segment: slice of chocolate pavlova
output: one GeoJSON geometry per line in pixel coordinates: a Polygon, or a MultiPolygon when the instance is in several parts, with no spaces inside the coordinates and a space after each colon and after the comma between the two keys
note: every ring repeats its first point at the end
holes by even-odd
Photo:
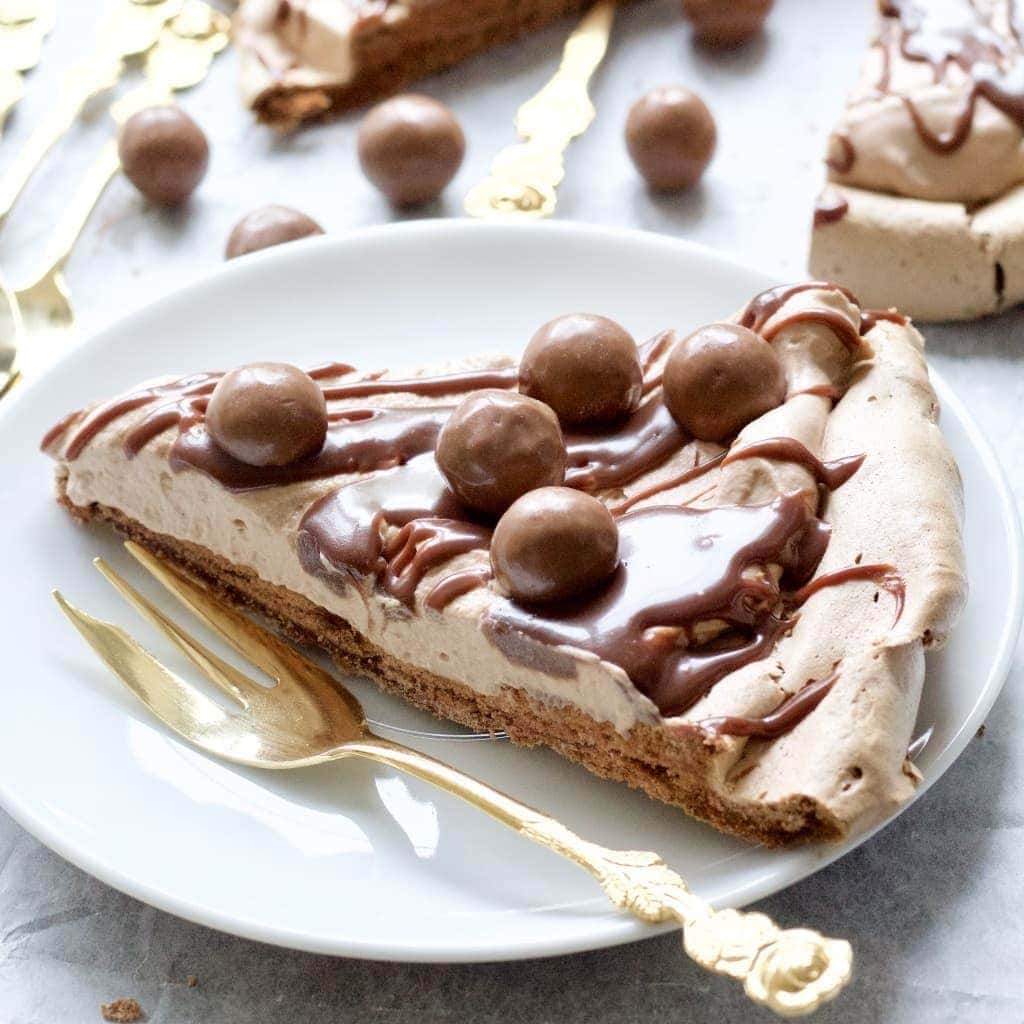
{"type": "Polygon", "coordinates": [[[813,282],[763,292],[737,315],[679,338],[670,330],[638,346],[621,326],[598,315],[570,314],[540,327],[519,361],[487,359],[390,375],[331,364],[309,370],[269,363],[154,382],[72,414],[50,431],[42,446],[57,462],[58,497],[77,518],[107,521],[230,599],[266,615],[292,636],[327,649],[339,664],[429,710],[481,730],[505,730],[515,742],[548,745],[603,776],[628,782],[733,834],[776,845],[808,838],[836,838],[883,818],[912,794],[917,774],[907,755],[925,673],[924,651],[945,641],[965,598],[959,472],[937,426],[938,409],[917,331],[899,314],[866,312],[844,288],[813,282]]]}

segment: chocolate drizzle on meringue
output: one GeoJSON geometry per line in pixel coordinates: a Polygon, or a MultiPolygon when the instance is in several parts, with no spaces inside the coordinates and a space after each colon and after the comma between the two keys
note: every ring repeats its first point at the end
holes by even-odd
{"type": "Polygon", "coordinates": [[[810,681],[798,691],[787,698],[771,712],[761,717],[721,716],[706,718],[695,723],[697,727],[709,734],[743,737],[762,740],[773,740],[790,731],[818,706],[839,679],[839,673],[838,669],[822,679],[810,681]]]}
{"type": "Polygon", "coordinates": [[[465,371],[451,374],[411,378],[400,380],[380,379],[345,382],[324,388],[324,397],[328,401],[352,398],[360,398],[393,393],[399,393],[430,397],[462,394],[487,388],[510,388],[516,386],[518,379],[518,369],[514,367],[465,371]]]}
{"type": "Polygon", "coordinates": [[[826,462],[821,460],[795,438],[775,437],[752,442],[731,450],[726,455],[723,466],[747,458],[757,457],[798,463],[810,472],[818,483],[833,491],[841,486],[859,469],[865,459],[863,453],[826,462]]]}
{"type": "MultiPolygon", "coordinates": [[[[280,466],[252,466],[234,458],[213,442],[204,424],[182,422],[182,431],[173,443],[169,457],[172,470],[191,468],[201,471],[231,491],[246,491],[353,473],[377,472],[401,466],[418,455],[433,451],[438,434],[451,412],[450,407],[423,407],[413,408],[374,408],[350,409],[330,414],[326,439],[318,454],[280,466]]],[[[165,429],[171,422],[154,423],[149,428],[165,429]]],[[[136,428],[129,435],[130,439],[141,428],[136,428]]]]}
{"type": "Polygon", "coordinates": [[[895,310],[862,310],[861,317],[861,334],[865,335],[879,323],[883,321],[905,326],[909,321],[907,317],[895,310]]]}
{"type": "Polygon", "coordinates": [[[667,716],[683,713],[726,675],[764,656],[793,622],[777,616],[779,584],[767,566],[783,566],[795,580],[808,577],[827,543],[828,527],[809,514],[800,496],[789,495],[763,506],[725,506],[702,510],[663,506],[628,513],[618,518],[621,562],[607,586],[584,597],[537,609],[504,600],[491,608],[484,620],[484,630],[512,660],[527,661],[523,637],[548,645],[564,645],[586,651],[622,668],[631,680],[667,716]]]}
{"type": "Polygon", "coordinates": [[[661,464],[684,447],[690,439],[676,423],[658,393],[651,396],[632,415],[613,427],[586,431],[581,429],[565,431],[564,436],[568,456],[565,482],[567,486],[589,491],[623,486],[661,464]]]}
{"type": "MultiPolygon", "coordinates": [[[[882,56],[881,70],[874,86],[878,94],[891,94],[892,62],[895,53],[908,61],[930,65],[933,82],[958,81],[949,74],[964,76],[969,84],[964,101],[948,128],[938,132],[928,125],[911,96],[900,96],[923,144],[937,154],[950,154],[962,146],[970,134],[978,99],[984,98],[1024,130],[1024,50],[1021,45],[1021,29],[1014,0],[1008,0],[1004,6],[992,4],[986,9],[970,0],[946,0],[942,3],[926,3],[921,0],[887,0],[879,5],[883,21],[876,45],[882,56]],[[1010,31],[1002,32],[996,18],[1005,11],[1010,31]]],[[[842,167],[833,168],[839,173],[846,173],[842,167]]]]}
{"type": "Polygon", "coordinates": [[[816,201],[813,217],[813,227],[818,228],[840,221],[847,214],[849,207],[847,200],[835,188],[826,187],[819,195],[816,201]]]}
{"type": "MultiPolygon", "coordinates": [[[[79,422],[64,450],[64,459],[75,460],[92,439],[107,426],[126,413],[166,398],[168,402],[156,411],[163,423],[169,411],[174,410],[176,416],[167,425],[178,421],[178,416],[189,418],[194,414],[190,399],[210,396],[222,374],[216,373],[203,373],[188,376],[165,384],[155,385],[122,395],[98,405],[79,422]]],[[[126,452],[130,457],[140,449],[128,446],[126,439],[126,452]]]]}
{"type": "Polygon", "coordinates": [[[766,332],[767,324],[791,298],[805,291],[818,290],[838,292],[856,306],[857,300],[849,290],[833,283],[818,281],[809,281],[793,285],[784,285],[765,290],[750,300],[738,319],[738,324],[762,335],[768,342],[784,327],[800,321],[827,321],[833,327],[832,319],[837,317],[844,322],[836,328],[841,340],[853,350],[859,343],[859,336],[849,337],[853,329],[845,319],[839,316],[835,310],[810,308],[798,310],[784,321],[773,325],[770,331],[766,332]]]}
{"type": "Polygon", "coordinates": [[[868,581],[874,584],[891,595],[895,602],[894,626],[901,619],[906,597],[906,584],[902,575],[893,565],[881,564],[856,564],[825,573],[812,580],[790,596],[789,601],[794,605],[801,605],[816,593],[824,589],[850,582],[868,581]]]}
{"type": "Polygon", "coordinates": [[[825,162],[828,167],[838,174],[846,174],[853,168],[856,158],[854,146],[848,134],[844,132],[836,132],[830,137],[829,144],[835,151],[830,153],[825,162]]]}
{"type": "Polygon", "coordinates": [[[429,571],[463,553],[488,547],[492,529],[482,523],[472,522],[443,479],[431,454],[425,454],[398,468],[346,485],[320,499],[304,515],[298,531],[298,552],[304,569],[337,587],[373,580],[411,609],[417,587],[429,571]]]}

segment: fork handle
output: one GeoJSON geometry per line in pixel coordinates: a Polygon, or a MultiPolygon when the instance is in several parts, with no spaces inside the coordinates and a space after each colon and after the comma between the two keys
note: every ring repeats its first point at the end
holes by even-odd
{"type": "Polygon", "coordinates": [[[827,938],[809,929],[781,929],[764,914],[730,909],[717,910],[690,891],[685,881],[654,852],[611,850],[582,839],[561,823],[436,759],[373,734],[338,748],[338,756],[361,756],[392,767],[426,781],[463,799],[528,839],[555,852],[583,867],[598,881],[613,904],[652,924],[673,919],[682,924],[684,951],[703,968],[743,981],[746,994],[754,1001],[788,1017],[808,1014],[839,993],[852,976],[852,950],[846,941],[827,938]]]}

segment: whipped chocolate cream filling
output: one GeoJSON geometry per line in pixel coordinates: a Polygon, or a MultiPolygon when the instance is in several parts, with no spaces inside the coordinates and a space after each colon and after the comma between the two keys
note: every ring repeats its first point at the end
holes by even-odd
{"type": "Polygon", "coordinates": [[[808,514],[801,498],[790,494],[766,506],[726,506],[701,510],[662,505],[619,516],[620,564],[607,586],[590,595],[539,609],[506,600],[492,607],[483,626],[496,644],[514,661],[527,657],[524,636],[548,645],[565,645],[590,652],[622,668],[634,684],[668,716],[683,713],[724,676],[764,655],[790,623],[777,615],[779,584],[762,567],[785,564],[795,580],[806,579],[819,561],[828,537],[828,527],[808,514]],[[700,643],[700,626],[723,622],[728,628],[715,639],[700,643]]]}

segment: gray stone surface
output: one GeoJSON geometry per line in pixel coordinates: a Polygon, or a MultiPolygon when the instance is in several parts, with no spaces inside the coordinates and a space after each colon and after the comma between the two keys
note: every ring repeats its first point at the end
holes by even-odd
{"type": "MultiPolygon", "coordinates": [[[[266,947],[184,923],[115,892],[60,860],[0,813],[0,1023],[67,1024],[99,1020],[98,1002],[136,995],[155,1024],[233,1024],[294,1020],[531,1022],[740,1021],[760,1019],[730,982],[708,977],[682,960],[677,937],[550,961],[453,967],[341,961],[266,947]]],[[[561,216],[655,230],[705,242],[785,278],[802,275],[809,205],[820,179],[818,156],[869,29],[870,0],[780,0],[769,36],[741,53],[712,58],[693,49],[672,0],[654,0],[621,15],[612,52],[593,90],[599,119],[570,153],[561,216]],[[670,80],[690,84],[705,95],[720,121],[721,147],[705,185],[682,198],[654,198],[641,187],[624,155],[620,131],[629,102],[649,86],[670,80]]],[[[923,799],[864,847],[763,906],[783,923],[809,923],[853,940],[859,975],[849,991],[816,1019],[825,1022],[1024,1022],[1024,853],[1024,705],[1020,656],[982,735],[923,799]]],[[[354,168],[354,118],[282,140],[251,124],[235,102],[233,55],[227,54],[204,85],[182,99],[214,140],[210,177],[188,210],[170,215],[152,211],[120,179],[107,191],[70,265],[68,279],[86,332],[202,274],[219,261],[229,226],[250,207],[272,200],[300,206],[335,233],[392,216],[354,168]]],[[[560,26],[427,83],[423,89],[450,102],[465,124],[470,145],[467,162],[447,197],[426,215],[457,215],[460,197],[507,140],[512,112],[552,71],[566,26],[560,26]]],[[[928,331],[932,356],[993,440],[1022,497],[1024,373],[1017,351],[1024,318],[1014,314],[994,321],[928,331]]],[[[72,187],[110,127],[99,104],[36,179],[0,240],[0,264],[15,284],[25,280],[72,187]]],[[[0,147],[3,167],[56,93],[62,67],[87,44],[97,4],[67,3],[0,147]]]]}

